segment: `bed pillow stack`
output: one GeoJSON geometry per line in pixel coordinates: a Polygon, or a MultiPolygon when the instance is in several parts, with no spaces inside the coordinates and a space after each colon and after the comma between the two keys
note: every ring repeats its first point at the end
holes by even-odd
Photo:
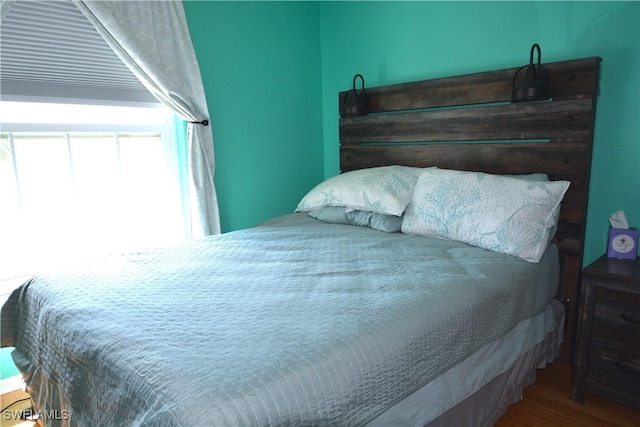
{"type": "Polygon", "coordinates": [[[370,227],[382,231],[392,232],[399,231],[402,223],[402,216],[412,197],[416,182],[420,174],[424,169],[402,166],[386,166],[347,172],[330,178],[313,188],[298,204],[296,212],[307,212],[311,216],[326,222],[364,226],[370,227]]]}
{"type": "Polygon", "coordinates": [[[401,231],[406,234],[455,240],[493,251],[513,255],[531,262],[538,262],[555,233],[561,202],[570,184],[568,181],[549,181],[544,173],[521,176],[506,176],[432,168],[417,168],[401,166],[388,166],[351,171],[329,179],[318,185],[303,198],[297,209],[325,222],[366,226],[389,232],[401,231]]]}

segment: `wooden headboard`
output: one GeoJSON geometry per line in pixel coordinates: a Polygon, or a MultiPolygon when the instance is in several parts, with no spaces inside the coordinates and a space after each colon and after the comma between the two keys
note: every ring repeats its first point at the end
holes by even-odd
{"type": "MultiPolygon", "coordinates": [[[[567,310],[562,360],[571,361],[579,292],[595,115],[599,81],[600,57],[587,58],[543,64],[551,76],[551,100],[545,101],[511,103],[513,77],[520,67],[465,75],[369,88],[365,90],[370,99],[369,116],[340,117],[340,166],[342,172],[356,169],[397,164],[420,167],[437,166],[441,168],[476,171],[498,174],[548,173],[550,180],[570,180],[571,185],[561,206],[560,221],[555,241],[559,245],[561,261],[561,282],[557,298],[564,303],[567,310]]],[[[341,106],[348,91],[339,92],[339,102],[341,106]]]]}

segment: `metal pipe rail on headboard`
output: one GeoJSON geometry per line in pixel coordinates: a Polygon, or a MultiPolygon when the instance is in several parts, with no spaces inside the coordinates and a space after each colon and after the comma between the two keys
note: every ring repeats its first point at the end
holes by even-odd
{"type": "MultiPolygon", "coordinates": [[[[568,321],[568,347],[573,339],[581,268],[596,107],[601,59],[596,57],[543,64],[551,76],[551,100],[511,103],[513,79],[519,67],[473,74],[368,88],[369,116],[340,117],[340,166],[342,171],[396,164],[420,167],[437,166],[441,168],[478,171],[499,174],[547,173],[551,179],[572,181],[561,207],[559,230],[556,239],[561,252],[562,278],[558,299],[570,302],[568,321]]],[[[339,92],[338,102],[341,106],[347,91],[339,92]]]]}

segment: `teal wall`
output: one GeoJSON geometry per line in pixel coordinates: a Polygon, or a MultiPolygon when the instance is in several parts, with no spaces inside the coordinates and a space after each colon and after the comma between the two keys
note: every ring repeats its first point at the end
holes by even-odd
{"type": "Polygon", "coordinates": [[[215,178],[219,201],[222,231],[228,231],[252,226],[271,217],[292,212],[303,195],[323,178],[323,142],[320,63],[320,37],[319,4],[315,2],[185,2],[184,6],[195,50],[200,66],[213,128],[216,160],[215,178]]]}
{"type": "Polygon", "coordinates": [[[0,349],[0,380],[8,378],[19,374],[19,372],[15,365],[11,356],[11,352],[13,351],[14,347],[8,347],[0,349]]]}
{"type": "Polygon", "coordinates": [[[640,226],[640,82],[640,2],[595,2],[535,2],[333,2],[184,2],[188,21],[201,68],[213,123],[216,155],[216,183],[219,194],[223,231],[247,227],[272,216],[292,211],[303,194],[319,181],[339,172],[337,91],[348,89],[355,72],[364,74],[368,86],[374,86],[519,66],[528,62],[530,46],[535,42],[541,44],[543,63],[592,56],[603,57],[601,89],[598,105],[585,257],[587,263],[605,252],[609,214],[623,208],[633,226],[640,226]]]}

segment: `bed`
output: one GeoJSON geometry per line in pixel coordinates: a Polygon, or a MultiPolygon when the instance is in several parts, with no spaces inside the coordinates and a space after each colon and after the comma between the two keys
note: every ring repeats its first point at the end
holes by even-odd
{"type": "Polygon", "coordinates": [[[47,425],[251,426],[256,425],[492,425],[535,377],[535,370],[564,356],[572,338],[582,250],[599,68],[599,57],[545,64],[553,77],[551,101],[509,104],[515,68],[369,89],[371,108],[368,116],[340,118],[341,174],[318,185],[301,200],[297,211],[248,229],[186,242],[177,246],[101,258],[76,269],[39,274],[14,291],[2,309],[2,346],[16,346],[13,356],[27,384],[33,402],[47,425]],[[546,222],[535,224],[536,248],[508,236],[522,236],[522,225],[480,234],[476,222],[488,216],[484,204],[501,205],[509,219],[533,208],[546,222]],[[446,209],[447,222],[453,219],[450,211],[478,202],[480,211],[459,211],[453,220],[465,222],[464,233],[449,239],[450,227],[428,230],[434,200],[446,209]],[[501,204],[505,194],[520,189],[533,195],[513,212],[501,204]]]}

